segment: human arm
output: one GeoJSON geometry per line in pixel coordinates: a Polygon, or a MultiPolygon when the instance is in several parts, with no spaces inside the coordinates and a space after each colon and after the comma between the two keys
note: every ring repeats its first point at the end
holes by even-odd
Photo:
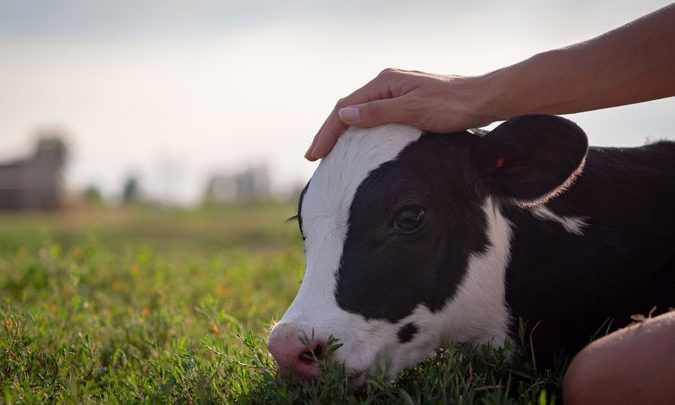
{"type": "Polygon", "coordinates": [[[566,114],[646,101],[675,95],[675,4],[672,4],[593,39],[560,49],[544,52],[518,63],[480,76],[463,77],[434,75],[425,73],[387,69],[366,85],[339,101],[315,137],[306,155],[309,160],[315,160],[325,156],[337,141],[338,137],[348,125],[370,127],[390,122],[400,122],[433,132],[455,132],[528,113],[566,114]]]}

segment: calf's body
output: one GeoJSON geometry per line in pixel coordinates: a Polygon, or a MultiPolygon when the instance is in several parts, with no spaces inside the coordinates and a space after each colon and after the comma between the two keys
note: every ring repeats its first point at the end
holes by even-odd
{"type": "Polygon", "coordinates": [[[675,144],[666,142],[634,148],[590,148],[583,173],[568,190],[546,204],[546,208],[560,218],[579,221],[573,229],[566,229],[558,222],[543,219],[527,210],[506,206],[500,209],[514,228],[511,246],[511,260],[506,272],[506,300],[512,314],[527,321],[535,354],[545,361],[557,353],[573,354],[589,342],[590,338],[628,324],[632,314],[647,314],[655,305],[657,314],[675,306],[675,144]]]}
{"type": "Polygon", "coordinates": [[[324,357],[330,336],[344,345],[332,355],[356,378],[380,366],[392,376],[429,356],[439,345],[453,341],[501,345],[516,338],[520,320],[524,320],[528,342],[540,363],[547,364],[560,353],[574,354],[594,335],[627,324],[632,313],[646,313],[656,305],[658,313],[675,305],[675,144],[662,143],[636,148],[587,148],[586,136],[575,124],[558,117],[537,115],[513,118],[485,136],[468,132],[450,135],[427,134],[408,127],[394,125],[368,130],[348,129],[331,154],[324,159],[303,192],[298,210],[307,259],[305,276],[297,297],[270,335],[269,346],[283,373],[289,371],[303,378],[320,375],[314,359],[324,357]]]}

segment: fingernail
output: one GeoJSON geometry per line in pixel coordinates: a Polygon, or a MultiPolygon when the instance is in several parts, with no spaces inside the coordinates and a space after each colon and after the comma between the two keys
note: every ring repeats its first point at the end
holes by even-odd
{"type": "Polygon", "coordinates": [[[360,116],[360,113],[358,108],[354,107],[346,107],[339,110],[339,116],[342,121],[346,123],[358,121],[360,116]]]}
{"type": "Polygon", "coordinates": [[[313,161],[317,159],[317,149],[318,148],[314,147],[309,154],[309,159],[313,161]]]}

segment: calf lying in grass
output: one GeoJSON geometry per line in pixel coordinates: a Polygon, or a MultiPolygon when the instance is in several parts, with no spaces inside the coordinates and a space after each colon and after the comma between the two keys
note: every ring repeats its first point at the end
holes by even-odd
{"type": "Polygon", "coordinates": [[[318,361],[326,357],[329,336],[337,338],[342,346],[331,355],[357,383],[367,374],[383,368],[389,378],[425,359],[445,342],[489,343],[497,348],[515,339],[519,319],[524,320],[528,347],[540,365],[551,365],[558,355],[575,353],[594,336],[627,324],[631,314],[647,312],[655,305],[658,313],[675,305],[675,214],[675,144],[663,142],[638,148],[588,148],[586,134],[572,122],[555,116],[533,115],[513,118],[489,133],[464,132],[449,136],[425,133],[407,126],[391,125],[368,130],[350,129],[343,135],[329,156],[323,160],[300,196],[298,218],[306,252],[306,271],[299,293],[268,339],[269,349],[279,364],[280,374],[312,379],[322,375],[318,361]]]}

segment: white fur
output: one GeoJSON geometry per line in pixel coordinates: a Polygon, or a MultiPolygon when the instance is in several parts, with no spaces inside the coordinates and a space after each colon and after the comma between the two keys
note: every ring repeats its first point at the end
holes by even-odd
{"type": "Polygon", "coordinates": [[[485,343],[490,342],[496,346],[501,346],[507,337],[509,318],[505,297],[505,279],[506,269],[510,260],[510,251],[512,231],[510,224],[494,204],[492,199],[488,197],[483,208],[487,218],[488,226],[487,234],[489,246],[484,253],[473,254],[470,258],[465,278],[461,282],[455,297],[443,310],[441,316],[444,320],[444,336],[446,340],[465,342],[485,343]]]}
{"type": "Polygon", "coordinates": [[[304,278],[298,294],[276,327],[294,327],[310,336],[325,340],[331,335],[340,338],[344,346],[335,354],[338,359],[346,362],[349,368],[355,372],[364,371],[374,363],[375,349],[384,345],[380,338],[396,336],[396,327],[384,321],[365,321],[363,317],[349,313],[339,308],[335,301],[336,277],[348,226],[349,210],[357,188],[370,172],[382,164],[395,158],[407,145],[419,139],[422,131],[402,125],[389,125],[370,129],[348,129],[339,139],[332,151],[321,163],[314,174],[303,199],[301,210],[305,238],[306,266],[304,278]],[[384,334],[382,328],[389,329],[384,334]]]}
{"type": "Polygon", "coordinates": [[[564,216],[560,216],[556,214],[544,205],[542,205],[530,209],[530,212],[536,217],[540,219],[556,222],[560,224],[565,230],[572,234],[583,236],[584,229],[587,225],[585,218],[572,216],[568,217],[564,216]]]}

